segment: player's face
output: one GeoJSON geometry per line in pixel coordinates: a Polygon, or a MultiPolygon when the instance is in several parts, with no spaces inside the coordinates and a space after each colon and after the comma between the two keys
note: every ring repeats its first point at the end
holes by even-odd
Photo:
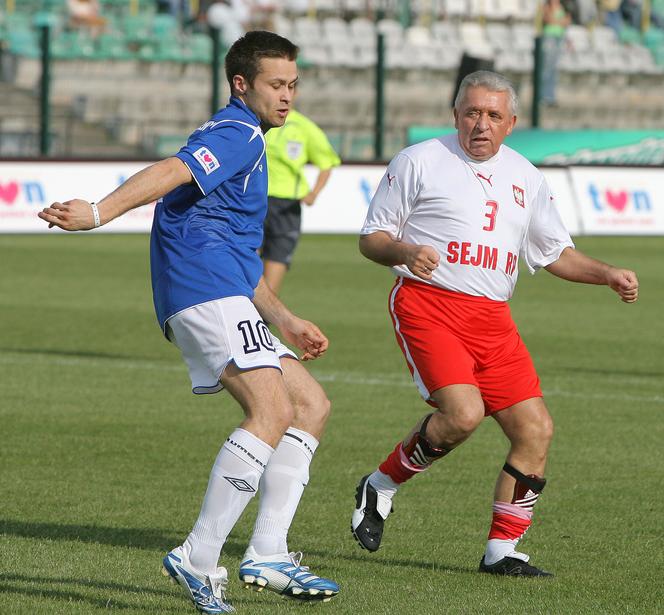
{"type": "Polygon", "coordinates": [[[241,78],[244,91],[240,90],[242,98],[247,105],[257,116],[264,130],[274,127],[282,126],[293,104],[295,87],[298,77],[296,63],[285,58],[262,58],[259,65],[260,69],[253,83],[249,84],[241,78]]]}
{"type": "Polygon", "coordinates": [[[516,116],[510,112],[509,103],[509,97],[507,92],[494,92],[482,87],[468,87],[458,109],[454,109],[455,125],[458,131],[459,141],[464,151],[472,158],[479,161],[484,161],[494,156],[506,137],[511,133],[516,121],[516,116]]]}

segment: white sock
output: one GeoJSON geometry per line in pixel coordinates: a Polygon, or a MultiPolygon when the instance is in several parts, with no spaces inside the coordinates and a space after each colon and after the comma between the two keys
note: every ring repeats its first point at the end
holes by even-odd
{"type": "Polygon", "coordinates": [[[368,480],[372,486],[390,499],[392,499],[400,485],[394,481],[392,479],[389,475],[383,473],[379,470],[377,470],[370,475],[368,480]]]}
{"type": "Polygon", "coordinates": [[[261,477],[274,449],[246,430],[238,428],[228,438],[222,447],[212,468],[206,492],[198,518],[184,545],[189,555],[189,559],[193,567],[202,572],[209,574],[216,571],[220,553],[228,535],[243,511],[257,490],[261,477]]]}
{"type": "Polygon", "coordinates": [[[288,553],[287,535],[305,487],[309,479],[309,465],[319,443],[311,434],[291,427],[286,432],[273,454],[261,479],[260,487],[261,491],[259,509],[250,546],[259,555],[264,556],[283,555],[288,553]]]}
{"type": "Polygon", "coordinates": [[[518,542],[518,539],[508,540],[510,539],[494,539],[496,538],[488,540],[484,558],[485,564],[490,566],[507,556],[516,556],[517,559],[522,559],[527,562],[529,558],[524,554],[516,552],[516,546],[518,542]]]}

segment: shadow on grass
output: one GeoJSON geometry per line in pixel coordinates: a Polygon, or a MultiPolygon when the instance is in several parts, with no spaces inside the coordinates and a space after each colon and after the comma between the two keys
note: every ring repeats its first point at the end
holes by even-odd
{"type": "MultiPolygon", "coordinates": [[[[55,540],[62,541],[77,541],[104,545],[128,547],[140,549],[155,550],[166,552],[175,546],[181,544],[186,535],[185,531],[179,533],[157,528],[116,528],[91,525],[77,525],[50,523],[29,522],[14,520],[0,519],[0,534],[4,534],[26,538],[55,540]]],[[[230,556],[241,557],[245,550],[245,546],[229,539],[224,546],[224,553],[230,556]]]]}
{"type": "Polygon", "coordinates": [[[389,557],[366,555],[361,553],[355,554],[340,553],[335,551],[334,553],[324,552],[313,549],[307,549],[307,554],[314,555],[323,559],[328,558],[340,559],[355,563],[364,567],[373,565],[380,566],[396,567],[447,573],[477,573],[477,568],[473,568],[450,565],[434,561],[420,561],[389,557]]]}
{"type": "MultiPolygon", "coordinates": [[[[130,585],[108,581],[100,581],[67,577],[32,576],[16,573],[0,573],[0,583],[4,584],[8,582],[20,583],[24,583],[42,586],[49,585],[74,585],[84,588],[92,588],[98,590],[123,592],[129,594],[149,594],[160,596],[168,597],[172,595],[167,584],[163,585],[164,589],[155,589],[151,587],[141,587],[134,585],[130,585]]],[[[36,593],[40,590],[32,588],[36,593]]],[[[164,584],[168,580],[164,577],[164,584]]]]}
{"type": "MultiPolygon", "coordinates": [[[[154,605],[144,605],[132,604],[111,598],[97,598],[73,591],[62,591],[51,589],[40,589],[16,585],[6,584],[0,579],[0,594],[15,594],[20,597],[24,601],[30,597],[45,600],[51,599],[69,603],[83,604],[87,604],[97,609],[137,610],[154,613],[154,605]]],[[[160,607],[159,612],[168,612],[177,613],[182,611],[182,609],[173,607],[164,609],[160,607]]]]}
{"type": "MultiPolygon", "coordinates": [[[[30,597],[88,604],[99,609],[138,610],[155,613],[155,604],[149,604],[141,605],[139,601],[141,597],[147,594],[161,598],[183,600],[178,606],[159,605],[158,613],[181,613],[184,605],[187,601],[182,594],[180,589],[174,586],[169,589],[166,584],[163,590],[150,587],[141,587],[105,581],[60,577],[29,576],[20,574],[0,573],[0,594],[15,594],[23,598],[30,597]],[[90,596],[84,593],[70,589],[63,589],[47,588],[48,585],[67,585],[93,589],[97,595],[107,591],[106,596],[100,597],[90,596]],[[118,592],[124,594],[125,600],[118,600],[107,592],[118,592]],[[126,594],[132,594],[137,598],[136,603],[130,603],[126,601],[126,594]]],[[[236,606],[248,602],[241,598],[232,600],[236,606]]],[[[163,579],[164,584],[168,583],[167,579],[163,579]]]]}
{"type": "Polygon", "coordinates": [[[147,357],[139,357],[135,355],[127,355],[77,350],[48,349],[42,348],[12,348],[0,347],[0,353],[24,354],[33,355],[43,355],[61,357],[88,358],[99,359],[128,361],[155,360],[147,357]]]}

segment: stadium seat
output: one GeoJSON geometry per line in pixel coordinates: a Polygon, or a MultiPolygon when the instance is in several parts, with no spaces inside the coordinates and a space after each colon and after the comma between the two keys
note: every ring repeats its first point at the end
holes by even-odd
{"type": "Polygon", "coordinates": [[[294,27],[292,33],[294,43],[300,45],[312,45],[320,42],[322,38],[322,33],[318,20],[307,17],[299,17],[294,20],[294,27]]]}
{"type": "Polygon", "coordinates": [[[460,38],[458,28],[453,22],[447,21],[437,21],[432,24],[431,30],[433,38],[445,44],[454,45],[460,45],[460,38]]]}
{"type": "Polygon", "coordinates": [[[444,12],[448,19],[457,20],[465,18],[468,14],[468,5],[467,0],[444,0],[444,12]]]}
{"type": "Polygon", "coordinates": [[[567,28],[566,35],[567,40],[575,52],[581,53],[590,52],[592,47],[590,35],[588,29],[583,26],[572,24],[567,28]]]}
{"type": "Polygon", "coordinates": [[[284,15],[278,13],[274,16],[273,21],[274,31],[282,36],[290,39],[292,37],[293,25],[292,21],[284,15]]]}
{"type": "Polygon", "coordinates": [[[512,48],[512,39],[510,27],[505,23],[487,23],[485,30],[487,39],[495,51],[503,51],[512,48]]]}
{"type": "Polygon", "coordinates": [[[383,19],[377,22],[376,27],[377,32],[383,35],[388,42],[392,43],[400,43],[404,37],[404,30],[402,26],[398,21],[390,19],[383,19]]]}
{"type": "Polygon", "coordinates": [[[596,49],[607,49],[612,48],[618,45],[619,41],[615,30],[609,27],[599,25],[592,29],[591,38],[591,44],[596,49]]]}
{"type": "Polygon", "coordinates": [[[486,36],[485,29],[479,23],[473,22],[465,22],[461,24],[459,29],[461,41],[464,49],[469,55],[486,58],[492,57],[493,50],[486,36]]]}
{"type": "Polygon", "coordinates": [[[513,49],[525,51],[532,51],[534,48],[534,42],[536,34],[535,28],[532,24],[518,23],[514,23],[511,28],[512,37],[511,37],[513,49]]]}
{"type": "Polygon", "coordinates": [[[411,26],[405,30],[405,38],[407,42],[414,45],[425,46],[431,42],[432,37],[430,29],[422,26],[411,26]]]}

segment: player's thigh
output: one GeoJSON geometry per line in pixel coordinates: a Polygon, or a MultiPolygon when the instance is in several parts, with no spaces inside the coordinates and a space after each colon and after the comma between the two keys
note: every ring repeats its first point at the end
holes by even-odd
{"type": "Polygon", "coordinates": [[[481,369],[477,370],[475,375],[487,407],[487,414],[497,413],[526,400],[542,397],[540,381],[531,357],[515,326],[513,326],[495,348],[486,352],[481,369]]]}
{"type": "Polygon", "coordinates": [[[236,296],[207,302],[185,309],[167,321],[167,336],[180,350],[189,370],[193,392],[198,394],[219,392],[223,387],[220,378],[229,365],[233,365],[240,371],[268,368],[280,377],[281,366],[277,349],[279,343],[272,335],[248,297],[236,296]]]}
{"type": "Polygon", "coordinates": [[[294,409],[295,416],[293,420],[292,426],[307,432],[320,439],[326,422],[329,416],[331,405],[322,387],[305,368],[300,362],[290,357],[282,357],[281,361],[283,376],[290,401],[294,409]]]}
{"type": "Polygon", "coordinates": [[[514,446],[540,456],[546,454],[553,435],[553,421],[542,397],[534,397],[517,403],[492,415],[512,444],[514,446]]]}
{"type": "Polygon", "coordinates": [[[422,397],[433,405],[432,392],[454,385],[478,385],[474,375],[474,361],[465,346],[453,332],[435,322],[428,322],[411,313],[408,314],[393,312],[396,339],[403,353],[414,380],[422,397]]]}

